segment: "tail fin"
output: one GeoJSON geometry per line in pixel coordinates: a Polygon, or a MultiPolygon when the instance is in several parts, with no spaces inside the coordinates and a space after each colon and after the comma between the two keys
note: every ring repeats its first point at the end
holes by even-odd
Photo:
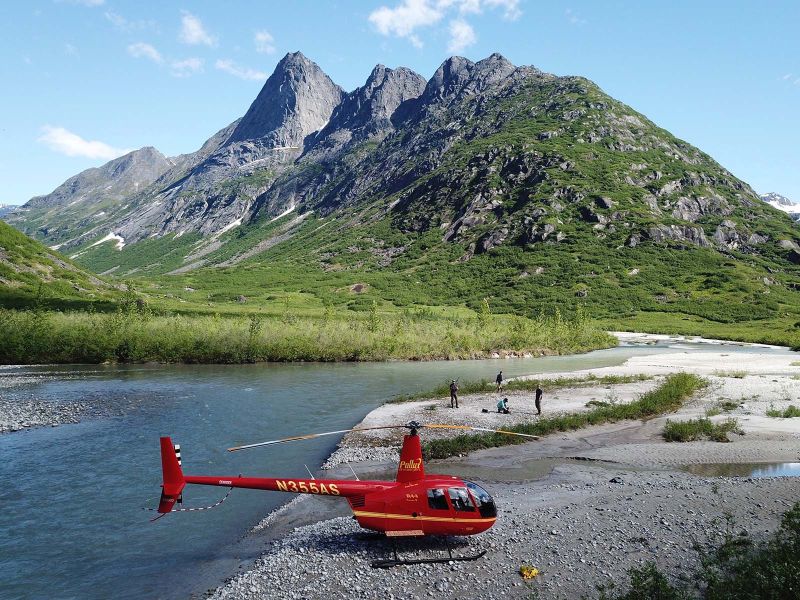
{"type": "Polygon", "coordinates": [[[171,511],[175,504],[179,499],[186,484],[175,448],[173,445],[170,437],[161,437],[160,440],[163,480],[162,491],[158,509],[158,513],[167,513],[171,511]]]}
{"type": "Polygon", "coordinates": [[[400,456],[397,474],[396,481],[400,483],[407,483],[423,479],[425,475],[420,440],[418,434],[414,433],[405,436],[400,456]]]}

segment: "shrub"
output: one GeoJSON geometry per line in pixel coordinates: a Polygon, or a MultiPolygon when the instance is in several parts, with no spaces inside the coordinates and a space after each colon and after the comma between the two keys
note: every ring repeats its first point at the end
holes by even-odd
{"type": "MultiPolygon", "coordinates": [[[[634,419],[644,419],[668,412],[672,412],[681,407],[683,402],[699,389],[706,385],[706,381],[693,374],[678,373],[667,376],[660,386],[642,395],[639,399],[627,404],[610,405],[598,407],[586,412],[574,413],[539,419],[532,423],[525,423],[506,427],[507,431],[542,436],[558,431],[568,431],[603,423],[634,419]]],[[[459,435],[453,438],[434,440],[425,443],[423,450],[427,459],[444,458],[481,449],[521,443],[527,440],[522,437],[497,433],[459,435]]]]}
{"type": "Polygon", "coordinates": [[[671,442],[686,442],[707,439],[719,442],[729,442],[728,433],[742,433],[737,420],[732,418],[714,424],[708,417],[679,421],[667,420],[662,435],[665,440],[671,442]]]}
{"type": "MultiPolygon", "coordinates": [[[[783,515],[779,529],[764,542],[756,543],[744,532],[734,536],[730,521],[721,544],[709,552],[701,552],[701,569],[693,578],[699,591],[699,596],[707,600],[737,600],[797,598],[800,583],[800,503],[796,503],[794,507],[783,515]]],[[[672,585],[652,562],[641,569],[629,570],[630,582],[626,593],[612,595],[607,588],[600,588],[599,599],[604,600],[645,600],[653,599],[676,600],[696,596],[685,589],[672,585]]]]}
{"type": "Polygon", "coordinates": [[[800,417],[800,408],[794,405],[789,405],[786,409],[782,410],[777,409],[772,405],[766,410],[766,415],[770,417],[781,418],[791,418],[800,417]]]}

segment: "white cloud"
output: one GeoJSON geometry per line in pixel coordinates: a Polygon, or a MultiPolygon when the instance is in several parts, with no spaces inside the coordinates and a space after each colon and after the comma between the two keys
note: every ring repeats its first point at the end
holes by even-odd
{"type": "Polygon", "coordinates": [[[368,18],[381,35],[401,37],[409,39],[416,47],[421,47],[422,43],[414,32],[418,28],[434,25],[443,18],[444,12],[431,4],[428,0],[404,0],[393,9],[383,5],[371,13],[368,18]]]}
{"type": "Polygon", "coordinates": [[[448,52],[459,53],[476,42],[477,38],[473,28],[469,24],[462,20],[455,20],[450,22],[449,30],[450,38],[448,45],[448,52]]]}
{"type": "Polygon", "coordinates": [[[274,39],[272,35],[264,29],[255,33],[254,39],[256,50],[258,53],[273,54],[276,50],[274,43],[274,39]]]}
{"type": "Polygon", "coordinates": [[[203,62],[201,59],[194,57],[185,59],[172,61],[170,65],[171,74],[176,77],[188,77],[196,73],[202,72],[203,68],[203,62]]]}
{"type": "Polygon", "coordinates": [[[267,73],[247,67],[240,66],[231,60],[225,59],[218,59],[215,64],[216,68],[239,78],[246,80],[263,80],[267,78],[267,73]]]}
{"type": "Polygon", "coordinates": [[[791,73],[786,73],[781,79],[785,81],[791,79],[792,75],[791,73]]]}
{"type": "Polygon", "coordinates": [[[70,43],[66,43],[64,49],[65,49],[65,53],[70,56],[76,56],[78,55],[78,51],[77,47],[70,43]]]}
{"type": "Polygon", "coordinates": [[[184,43],[191,45],[200,45],[215,46],[217,41],[215,37],[209,34],[206,30],[200,19],[187,11],[182,11],[181,30],[179,38],[184,43]]]}
{"type": "Polygon", "coordinates": [[[449,22],[449,29],[450,34],[449,51],[457,51],[474,43],[477,38],[473,27],[462,18],[467,15],[482,15],[486,9],[502,9],[504,19],[513,20],[521,17],[520,0],[402,0],[393,7],[381,6],[369,14],[368,19],[378,32],[383,35],[407,39],[416,47],[422,47],[423,43],[419,35],[419,30],[437,25],[448,15],[456,17],[449,22]]]}
{"type": "Polygon", "coordinates": [[[492,8],[504,8],[504,17],[508,20],[517,20],[522,14],[520,7],[519,9],[520,0],[484,0],[485,3],[492,8]]]}
{"type": "Polygon", "coordinates": [[[109,10],[104,12],[105,18],[117,29],[121,31],[130,32],[140,30],[157,31],[159,28],[156,22],[152,20],[130,20],[125,17],[124,16],[109,10]]]}
{"type": "Polygon", "coordinates": [[[54,127],[47,125],[42,127],[42,134],[37,140],[56,152],[72,157],[84,157],[94,159],[110,160],[132,151],[127,149],[117,149],[103,142],[86,140],[74,133],[62,127],[54,127]]]}
{"type": "Polygon", "coordinates": [[[156,48],[149,44],[141,42],[128,45],[127,49],[128,53],[135,58],[146,58],[156,63],[160,64],[163,62],[163,58],[156,48]]]}

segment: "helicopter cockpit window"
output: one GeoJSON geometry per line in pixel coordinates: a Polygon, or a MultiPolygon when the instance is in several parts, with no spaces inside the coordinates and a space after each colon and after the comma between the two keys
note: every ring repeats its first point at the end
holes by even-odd
{"type": "Polygon", "coordinates": [[[428,503],[430,508],[440,510],[448,510],[449,508],[445,495],[444,489],[435,488],[427,489],[428,503]]]}
{"type": "Polygon", "coordinates": [[[453,506],[456,511],[461,511],[470,512],[475,510],[475,507],[468,493],[466,488],[458,487],[460,488],[449,488],[449,495],[453,506]]]}
{"type": "Polygon", "coordinates": [[[497,513],[495,504],[490,494],[485,490],[476,484],[471,482],[465,482],[477,502],[479,511],[482,517],[486,518],[495,517],[497,513]]]}

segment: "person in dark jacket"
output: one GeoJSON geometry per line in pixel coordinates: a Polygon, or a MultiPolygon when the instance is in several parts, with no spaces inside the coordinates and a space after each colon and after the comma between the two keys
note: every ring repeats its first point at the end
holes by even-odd
{"type": "Polygon", "coordinates": [[[541,403],[543,392],[538,382],[535,394],[535,406],[537,410],[537,415],[541,415],[541,403]]]}
{"type": "Polygon", "coordinates": [[[458,399],[457,395],[458,389],[457,380],[453,379],[449,387],[450,391],[451,408],[458,408],[458,399]]]}
{"type": "Polygon", "coordinates": [[[502,391],[503,385],[503,380],[502,371],[500,371],[496,377],[496,392],[499,393],[502,391]]]}

